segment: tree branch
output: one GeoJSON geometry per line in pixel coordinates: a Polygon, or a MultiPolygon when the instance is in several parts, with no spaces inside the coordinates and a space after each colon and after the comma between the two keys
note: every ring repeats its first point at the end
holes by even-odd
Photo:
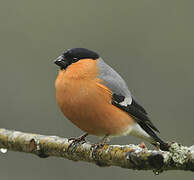
{"type": "Polygon", "coordinates": [[[47,136],[36,134],[25,133],[17,131],[13,131],[4,129],[0,129],[0,148],[3,153],[4,148],[12,151],[16,151],[35,154],[42,158],[52,156],[60,157],[75,161],[82,161],[95,163],[99,166],[118,166],[123,168],[143,170],[152,170],[156,173],[159,173],[165,170],[187,170],[194,171],[194,146],[188,147],[183,146],[177,143],[173,143],[170,148],[170,152],[143,149],[138,146],[134,145],[105,145],[99,148],[95,148],[93,145],[88,142],[79,143],[75,144],[70,141],[66,138],[62,138],[55,136],[47,136]]]}

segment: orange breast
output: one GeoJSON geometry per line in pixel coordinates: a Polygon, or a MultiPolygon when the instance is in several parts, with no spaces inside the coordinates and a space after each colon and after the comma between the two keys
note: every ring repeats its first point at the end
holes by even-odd
{"type": "Polygon", "coordinates": [[[59,73],[55,83],[56,91],[56,96],[57,102],[60,108],[63,113],[71,122],[84,131],[94,135],[102,136],[106,134],[114,135],[118,135],[127,132],[129,125],[133,123],[133,119],[126,113],[111,104],[111,94],[110,90],[100,83],[100,80],[96,78],[98,71],[96,68],[96,61],[92,60],[82,60],[71,65],[65,70],[61,70],[59,73]]]}

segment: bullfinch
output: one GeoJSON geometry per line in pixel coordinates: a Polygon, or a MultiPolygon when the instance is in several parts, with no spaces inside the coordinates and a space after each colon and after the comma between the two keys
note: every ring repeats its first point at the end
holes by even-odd
{"type": "Polygon", "coordinates": [[[168,150],[168,143],[164,142],[157,136],[156,132],[160,132],[159,131],[150,120],[146,111],[135,99],[131,94],[124,80],[116,71],[103,61],[103,59],[96,52],[83,48],[73,48],[66,51],[53,62],[60,67],[58,75],[55,82],[56,96],[57,103],[65,117],[71,121],[72,123],[85,132],[85,134],[76,139],[78,141],[84,140],[88,134],[104,137],[100,142],[103,144],[108,137],[132,135],[145,140],[158,147],[162,150],[168,150]]]}

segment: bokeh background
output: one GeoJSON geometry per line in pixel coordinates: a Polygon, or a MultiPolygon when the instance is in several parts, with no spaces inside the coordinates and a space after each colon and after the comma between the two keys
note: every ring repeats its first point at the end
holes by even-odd
{"type": "MultiPolygon", "coordinates": [[[[194,143],[193,121],[194,91],[194,10],[194,1],[190,0],[125,0],[121,1],[87,0],[37,0],[29,1],[25,0],[9,1],[1,0],[0,11],[0,117],[0,127],[30,132],[67,137],[79,136],[82,132],[65,119],[56,105],[54,83],[58,69],[51,61],[62,53],[65,49],[75,47],[85,47],[99,52],[106,62],[116,69],[126,80],[134,96],[147,109],[153,122],[161,131],[161,137],[166,140],[182,142],[186,146],[194,143]]],[[[58,158],[41,159],[32,155],[14,152],[9,152],[5,154],[0,154],[0,178],[4,180],[25,180],[44,179],[48,180],[59,179],[83,179],[87,180],[112,179],[158,179],[193,179],[193,174],[189,172],[169,171],[157,176],[151,172],[130,170],[113,167],[107,168],[100,168],[92,164],[81,162],[74,162],[58,158]]],[[[131,137],[115,138],[111,142],[115,144],[140,143],[140,140],[131,137]]],[[[95,137],[89,140],[96,141],[95,137]]]]}

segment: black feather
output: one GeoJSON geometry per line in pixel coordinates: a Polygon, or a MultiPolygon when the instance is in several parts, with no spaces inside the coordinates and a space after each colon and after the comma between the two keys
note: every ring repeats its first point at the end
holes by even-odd
{"type": "Polygon", "coordinates": [[[128,113],[134,117],[135,117],[136,121],[140,124],[140,122],[143,122],[141,123],[143,126],[143,124],[147,126],[148,126],[154,130],[154,131],[159,132],[159,131],[153,124],[150,120],[148,116],[147,117],[147,113],[144,108],[140,105],[133,99],[132,98],[132,103],[126,106],[121,105],[120,103],[124,101],[125,97],[121,95],[113,94],[112,97],[113,101],[112,99],[112,104],[118,107],[128,113]]]}
{"type": "Polygon", "coordinates": [[[131,115],[141,127],[143,129],[152,137],[155,141],[160,143],[160,148],[163,150],[167,150],[168,148],[168,144],[163,141],[158,137],[154,131],[159,132],[159,131],[153,124],[150,120],[148,116],[147,117],[147,113],[144,108],[140,105],[133,99],[132,98],[132,103],[126,106],[119,104],[124,101],[125,97],[121,95],[113,94],[112,97],[112,104],[117,107],[121,109],[131,115]]]}
{"type": "Polygon", "coordinates": [[[130,104],[138,109],[138,110],[143,111],[141,112],[147,115],[148,114],[144,108],[140,105],[132,98],[132,104],[130,104]]]}

